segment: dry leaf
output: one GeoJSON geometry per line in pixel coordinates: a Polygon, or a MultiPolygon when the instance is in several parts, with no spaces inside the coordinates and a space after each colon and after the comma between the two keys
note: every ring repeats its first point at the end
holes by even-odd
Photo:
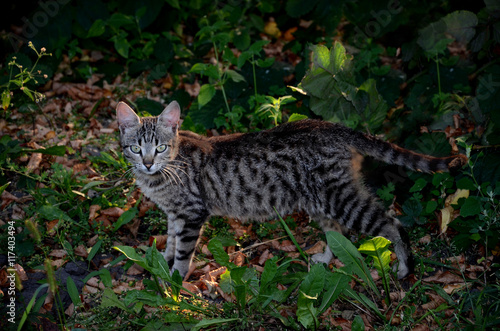
{"type": "Polygon", "coordinates": [[[29,161],[27,166],[26,167],[29,172],[33,172],[34,170],[38,168],[42,160],[42,154],[40,153],[32,153],[32,154],[29,161]]]}
{"type": "Polygon", "coordinates": [[[19,202],[19,199],[15,196],[5,190],[4,190],[1,195],[2,202],[0,208],[0,210],[2,210],[6,208],[10,203],[15,202],[19,202]]]}
{"type": "Polygon", "coordinates": [[[237,266],[242,266],[245,262],[245,260],[246,256],[240,251],[238,251],[234,256],[232,260],[233,260],[233,263],[237,266]]]}
{"type": "Polygon", "coordinates": [[[54,234],[56,229],[57,229],[58,223],[59,225],[59,220],[52,220],[54,221],[47,222],[45,223],[47,230],[48,233],[50,234],[54,234]]]}
{"type": "Polygon", "coordinates": [[[68,255],[67,251],[63,249],[54,249],[56,250],[52,250],[49,254],[49,256],[58,258],[62,258],[68,255]]]}
{"type": "Polygon", "coordinates": [[[108,208],[101,211],[101,214],[104,215],[111,217],[117,218],[121,216],[124,212],[124,210],[118,207],[110,207],[112,208],[108,208]]]}
{"type": "Polygon", "coordinates": [[[163,250],[167,247],[166,246],[168,235],[157,235],[155,236],[150,236],[149,239],[149,246],[152,246],[155,239],[156,239],[156,248],[159,250],[163,250]]]}
{"type": "Polygon", "coordinates": [[[98,205],[91,205],[89,208],[89,216],[88,220],[90,221],[95,219],[97,216],[97,211],[98,211],[102,208],[98,205]]]}
{"type": "Polygon", "coordinates": [[[312,255],[319,253],[323,253],[325,251],[326,243],[323,241],[317,241],[315,245],[305,251],[307,254],[312,255]]]}
{"type": "Polygon", "coordinates": [[[86,259],[88,256],[88,252],[86,247],[82,244],[80,244],[80,245],[74,248],[74,251],[75,255],[82,257],[86,259]]]}
{"type": "Polygon", "coordinates": [[[129,275],[139,275],[144,273],[144,268],[134,263],[127,271],[126,274],[129,275]]]}
{"type": "Polygon", "coordinates": [[[448,271],[442,272],[441,271],[433,275],[422,280],[425,282],[432,283],[445,284],[458,283],[462,283],[465,281],[462,277],[452,273],[448,271]]]}

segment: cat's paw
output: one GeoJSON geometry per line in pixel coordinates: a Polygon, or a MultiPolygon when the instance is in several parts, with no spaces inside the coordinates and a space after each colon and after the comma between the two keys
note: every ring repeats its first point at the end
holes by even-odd
{"type": "Polygon", "coordinates": [[[328,264],[332,258],[333,257],[333,253],[331,251],[327,246],[324,253],[317,253],[313,255],[312,254],[311,260],[314,264],[319,263],[323,263],[328,264]]]}

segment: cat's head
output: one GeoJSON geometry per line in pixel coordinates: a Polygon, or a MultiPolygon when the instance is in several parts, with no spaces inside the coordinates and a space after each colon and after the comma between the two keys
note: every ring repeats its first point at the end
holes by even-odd
{"type": "Polygon", "coordinates": [[[178,133],[180,114],[180,108],[178,103],[173,100],[158,117],[139,117],[126,103],[122,102],[118,104],[116,109],[118,122],[120,131],[120,139],[124,155],[132,164],[136,173],[142,173],[148,175],[156,174],[164,169],[175,156],[176,152],[176,141],[178,133]]]}

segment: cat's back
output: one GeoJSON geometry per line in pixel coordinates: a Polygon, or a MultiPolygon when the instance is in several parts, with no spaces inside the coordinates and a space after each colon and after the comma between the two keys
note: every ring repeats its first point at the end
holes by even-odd
{"type": "Polygon", "coordinates": [[[318,146],[326,144],[341,131],[345,129],[343,126],[328,122],[316,120],[300,120],[302,121],[289,122],[268,130],[258,132],[242,134],[235,134],[212,137],[208,139],[213,148],[213,152],[217,154],[221,153],[228,155],[241,155],[241,153],[270,151],[275,152],[285,149],[318,146]]]}

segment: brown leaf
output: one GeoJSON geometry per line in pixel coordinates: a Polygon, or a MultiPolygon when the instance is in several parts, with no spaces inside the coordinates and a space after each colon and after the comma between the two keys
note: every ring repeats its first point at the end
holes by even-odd
{"type": "Polygon", "coordinates": [[[155,238],[156,240],[156,248],[159,250],[163,250],[166,248],[166,244],[168,237],[168,235],[157,235],[155,236],[150,236],[149,239],[149,246],[152,246],[153,244],[155,238]]]}
{"type": "MultiPolygon", "coordinates": [[[[187,282],[183,282],[182,285],[184,288],[188,290],[192,293],[197,294],[201,294],[201,292],[199,288],[195,285],[191,283],[187,282]]],[[[183,290],[181,290],[181,293],[185,295],[189,295],[191,294],[183,290]]]]}
{"type": "Polygon", "coordinates": [[[434,275],[423,279],[424,282],[433,283],[443,284],[458,283],[462,283],[465,281],[462,277],[447,271],[444,272],[440,271],[434,275]]]}
{"type": "Polygon", "coordinates": [[[259,265],[264,265],[265,261],[266,261],[274,256],[270,253],[269,249],[266,249],[260,256],[258,262],[259,265]]]}
{"type": "Polygon", "coordinates": [[[279,249],[286,252],[293,252],[297,251],[297,247],[295,246],[291,240],[283,240],[279,246],[279,249]]]}
{"type": "Polygon", "coordinates": [[[2,202],[0,207],[0,211],[1,210],[5,209],[10,203],[14,202],[18,202],[19,200],[17,197],[8,192],[9,191],[4,190],[1,195],[2,202]]]}
{"type": "Polygon", "coordinates": [[[124,210],[118,207],[110,207],[112,208],[108,208],[101,211],[101,214],[104,215],[111,217],[117,218],[121,216],[124,212],[124,210]]]}
{"type": "Polygon", "coordinates": [[[423,237],[419,239],[419,243],[424,244],[428,244],[430,243],[432,239],[430,235],[428,234],[423,237]]]}
{"type": "Polygon", "coordinates": [[[429,310],[434,309],[438,307],[442,304],[446,302],[445,299],[440,296],[439,295],[428,292],[426,294],[430,297],[431,301],[427,302],[428,303],[422,305],[421,308],[424,310],[429,310]]]}
{"type": "Polygon", "coordinates": [[[319,253],[323,253],[325,251],[326,243],[323,241],[319,241],[310,248],[305,251],[307,254],[311,255],[319,253]]]}
{"type": "Polygon", "coordinates": [[[89,208],[89,221],[94,220],[97,216],[97,211],[98,211],[102,208],[98,205],[91,205],[89,208]]]}
{"type": "Polygon", "coordinates": [[[51,234],[55,233],[56,228],[57,229],[59,222],[59,220],[52,220],[54,221],[47,222],[45,223],[47,230],[48,233],[51,234]]]}
{"type": "Polygon", "coordinates": [[[56,270],[63,266],[63,265],[67,263],[67,260],[63,259],[59,259],[51,261],[51,264],[56,270]]]}
{"type": "Polygon", "coordinates": [[[127,271],[126,274],[129,275],[139,275],[144,273],[144,268],[134,263],[127,271]]]}
{"type": "Polygon", "coordinates": [[[86,259],[88,256],[88,252],[86,248],[83,244],[80,244],[80,245],[74,248],[74,251],[75,255],[82,257],[86,259]]]}
{"type": "Polygon", "coordinates": [[[237,266],[242,266],[245,262],[246,257],[240,250],[233,255],[233,263],[237,266]]]}
{"type": "Polygon", "coordinates": [[[38,169],[40,164],[42,160],[42,154],[40,153],[32,153],[32,154],[29,161],[27,166],[26,167],[29,172],[33,172],[36,169],[38,169]]]}
{"type": "Polygon", "coordinates": [[[62,258],[68,255],[67,251],[63,249],[53,249],[49,254],[49,256],[58,258],[62,258]]]}

